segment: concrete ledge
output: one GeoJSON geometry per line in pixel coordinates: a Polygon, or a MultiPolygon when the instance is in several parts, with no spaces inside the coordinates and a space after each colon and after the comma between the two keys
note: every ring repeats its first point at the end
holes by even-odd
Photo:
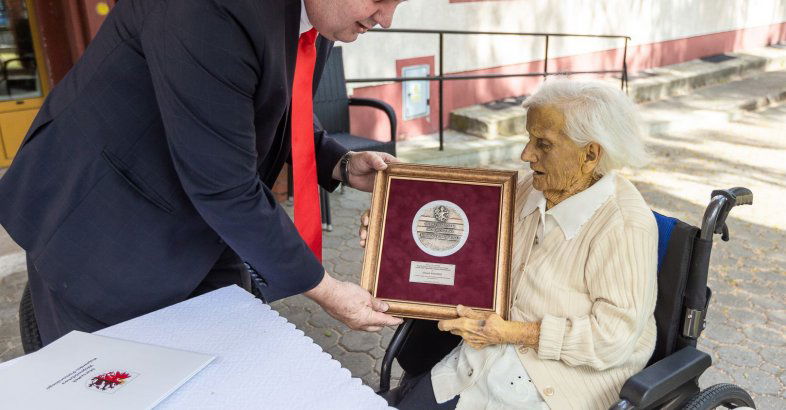
{"type": "MultiPolygon", "coordinates": [[[[629,81],[629,94],[636,103],[649,102],[671,97],[686,95],[706,87],[736,81],[758,75],[766,72],[786,69],[786,47],[772,46],[763,48],[713,56],[664,67],[657,68],[639,73],[629,81]]],[[[449,125],[451,129],[486,139],[492,139],[524,133],[525,111],[515,104],[505,107],[496,108],[486,104],[481,104],[455,110],[450,114],[449,125]]],[[[619,79],[607,79],[615,85],[619,84],[619,79]]]]}
{"type": "Polygon", "coordinates": [[[506,137],[490,140],[475,139],[475,141],[457,140],[451,137],[458,133],[446,134],[445,147],[444,151],[439,151],[437,143],[424,147],[408,148],[404,146],[398,149],[398,155],[404,162],[435,164],[433,165],[442,165],[473,167],[481,165],[515,160],[519,157],[527,139],[525,135],[506,137]]]}
{"type": "Polygon", "coordinates": [[[526,132],[526,114],[524,109],[517,105],[499,109],[492,109],[485,105],[481,104],[455,110],[450,114],[449,127],[456,130],[486,139],[493,139],[522,134],[526,132]]]}

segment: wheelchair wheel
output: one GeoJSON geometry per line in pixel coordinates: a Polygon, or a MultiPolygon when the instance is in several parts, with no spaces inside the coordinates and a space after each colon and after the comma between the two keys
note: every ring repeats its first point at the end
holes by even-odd
{"type": "Polygon", "coordinates": [[[26,284],[23,293],[19,309],[19,323],[22,346],[25,353],[31,353],[38,350],[42,347],[42,343],[37,324],[33,307],[32,297],[29,288],[29,284],[26,284]]]}
{"type": "Polygon", "coordinates": [[[696,394],[685,404],[683,408],[689,410],[703,410],[721,408],[731,408],[746,407],[755,408],[754,402],[748,393],[738,386],[731,384],[724,383],[714,385],[696,394]]]}

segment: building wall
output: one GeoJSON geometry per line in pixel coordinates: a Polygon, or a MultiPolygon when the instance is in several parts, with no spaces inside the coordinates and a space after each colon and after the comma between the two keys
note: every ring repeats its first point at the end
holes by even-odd
{"type": "MultiPolygon", "coordinates": [[[[786,0],[511,0],[411,0],[400,5],[392,27],[402,28],[485,31],[614,34],[630,36],[627,60],[631,72],[716,54],[786,41],[786,0]]],[[[545,46],[543,37],[482,36],[446,35],[444,42],[444,69],[446,73],[507,73],[543,71],[545,46]]],[[[436,35],[367,33],[354,43],[343,45],[346,78],[373,78],[401,76],[402,60],[421,61],[432,58],[439,65],[438,40],[436,35]]],[[[549,38],[549,71],[572,70],[617,70],[621,69],[623,40],[577,38],[549,38]]],[[[538,85],[540,78],[453,81],[445,83],[445,122],[451,109],[506,97],[525,94],[538,85]]],[[[388,131],[382,115],[367,108],[352,108],[353,132],[383,139],[388,131]]],[[[401,84],[355,84],[350,91],[357,96],[383,98],[402,113],[401,84]]],[[[428,118],[400,122],[400,138],[437,131],[437,94],[432,91],[431,114],[428,118]]]]}

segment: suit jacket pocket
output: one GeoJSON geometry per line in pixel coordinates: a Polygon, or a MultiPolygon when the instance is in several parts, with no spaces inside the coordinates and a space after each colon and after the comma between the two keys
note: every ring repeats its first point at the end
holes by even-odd
{"type": "Polygon", "coordinates": [[[102,156],[113,171],[117,174],[138,193],[154,205],[166,212],[171,214],[174,213],[174,207],[168,202],[140,177],[130,170],[122,160],[107,150],[102,150],[102,156]]]}

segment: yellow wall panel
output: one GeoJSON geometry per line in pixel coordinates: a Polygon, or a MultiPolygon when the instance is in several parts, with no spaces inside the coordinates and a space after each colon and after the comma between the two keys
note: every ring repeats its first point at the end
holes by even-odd
{"type": "Polygon", "coordinates": [[[38,111],[38,107],[33,109],[16,111],[4,113],[0,113],[0,138],[2,138],[2,145],[5,156],[4,161],[0,160],[0,167],[3,164],[9,164],[18,150],[21,143],[38,111]]]}

